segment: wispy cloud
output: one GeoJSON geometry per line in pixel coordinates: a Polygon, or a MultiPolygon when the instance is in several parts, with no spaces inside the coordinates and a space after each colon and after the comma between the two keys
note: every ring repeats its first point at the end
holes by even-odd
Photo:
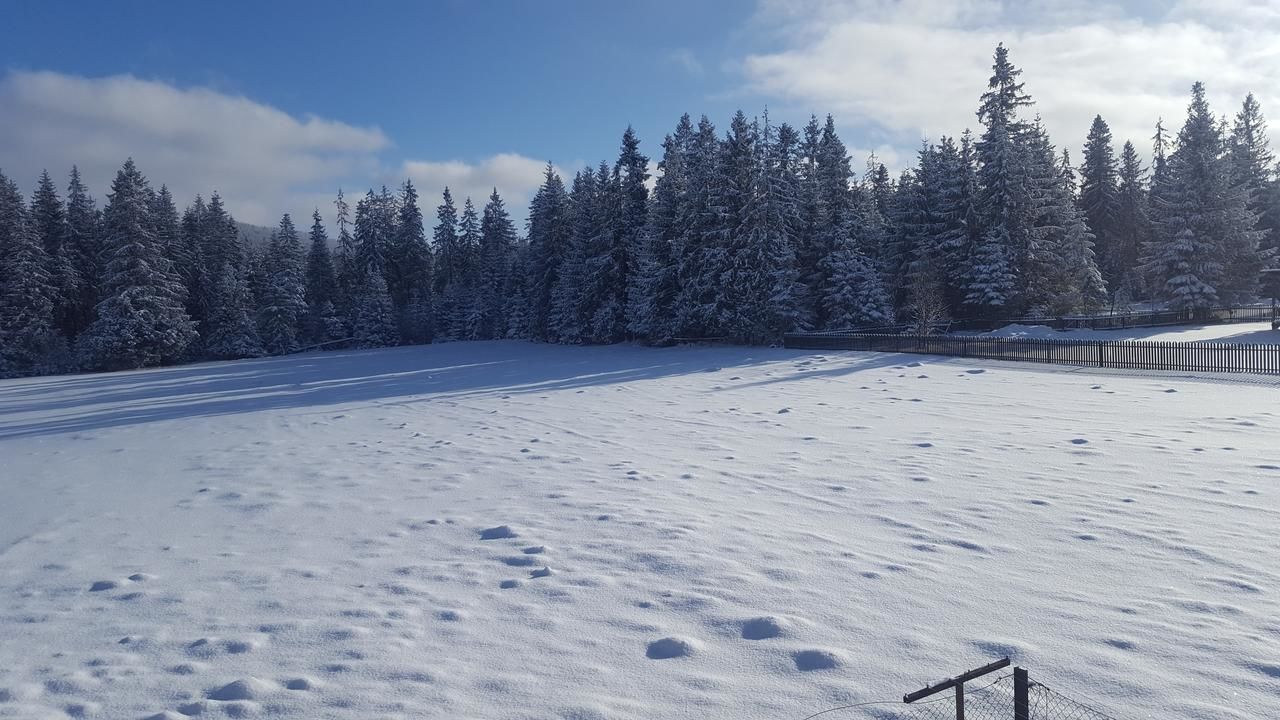
{"type": "Polygon", "coordinates": [[[685,48],[679,48],[666,51],[664,58],[668,63],[680,68],[690,75],[696,77],[701,77],[705,75],[706,71],[704,64],[697,57],[692,50],[685,48]]]}
{"type": "Polygon", "coordinates": [[[336,189],[343,185],[351,195],[373,184],[396,184],[408,176],[420,185],[425,205],[434,205],[446,181],[460,198],[471,193],[480,204],[495,185],[507,197],[517,223],[522,223],[525,203],[540,179],[544,162],[508,152],[472,162],[389,161],[395,143],[381,130],[313,116],[295,116],[262,102],[201,87],[185,88],[127,75],[93,78],[49,72],[12,72],[0,79],[0,169],[28,189],[44,167],[63,181],[72,164],[77,164],[94,194],[104,199],[113,175],[128,156],[157,184],[166,182],[181,204],[197,195],[219,190],[238,219],[272,226],[284,211],[305,216],[316,206],[328,217],[336,189]]]}

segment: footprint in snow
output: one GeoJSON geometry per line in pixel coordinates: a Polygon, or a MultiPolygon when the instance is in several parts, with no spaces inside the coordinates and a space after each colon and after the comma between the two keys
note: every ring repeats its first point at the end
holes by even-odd
{"type": "Polygon", "coordinates": [[[1083,445],[1088,444],[1089,440],[1082,438],[1074,438],[1069,441],[1075,445],[1083,445]]]}
{"type": "Polygon", "coordinates": [[[505,539],[518,537],[518,535],[510,526],[504,525],[497,526],[485,529],[480,532],[480,540],[486,540],[505,539]]]}
{"type": "Polygon", "coordinates": [[[839,668],[842,663],[840,658],[836,653],[826,650],[805,650],[796,652],[792,656],[797,669],[804,672],[839,668]]]}
{"type": "Polygon", "coordinates": [[[741,637],[748,640],[758,640],[776,638],[783,634],[783,622],[777,618],[770,616],[764,616],[747,620],[742,624],[741,637]]]}
{"type": "Polygon", "coordinates": [[[670,659],[688,656],[694,652],[695,646],[691,640],[675,637],[667,637],[649,643],[646,650],[646,657],[657,660],[670,659]]]}

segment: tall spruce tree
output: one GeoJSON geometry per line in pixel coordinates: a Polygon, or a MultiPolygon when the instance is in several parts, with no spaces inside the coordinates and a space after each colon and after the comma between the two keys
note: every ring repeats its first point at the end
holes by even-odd
{"type": "Polygon", "coordinates": [[[107,257],[102,301],[96,307],[96,318],[81,337],[79,347],[86,367],[106,370],[136,368],[176,361],[195,337],[195,329],[184,308],[184,287],[161,250],[150,215],[150,190],[146,179],[130,158],[116,175],[103,216],[103,234],[107,257]]]}
{"type": "Polygon", "coordinates": [[[506,304],[506,291],[511,280],[511,272],[517,240],[516,232],[498,190],[494,188],[484,208],[480,230],[480,282],[477,293],[482,315],[480,333],[482,339],[504,338],[507,332],[505,312],[506,304]]]}
{"type": "Polygon", "coordinates": [[[674,132],[666,136],[663,143],[663,156],[658,165],[659,174],[654,187],[644,239],[644,244],[628,300],[628,331],[653,343],[667,343],[676,334],[675,305],[679,292],[680,216],[690,196],[688,157],[695,132],[690,116],[686,113],[680,119],[674,132]]]}
{"type": "Polygon", "coordinates": [[[335,304],[337,284],[328,235],[317,207],[313,212],[313,222],[310,232],[310,241],[306,259],[305,286],[306,317],[305,334],[308,343],[319,343],[342,338],[332,334],[336,308],[335,304]]]}
{"type": "Polygon", "coordinates": [[[983,94],[977,115],[986,128],[975,147],[979,163],[980,207],[984,228],[984,232],[970,264],[966,303],[978,314],[1005,313],[1018,302],[1019,290],[1026,287],[1025,269],[1031,250],[1031,225],[1032,203],[1026,169],[1025,141],[1030,126],[1019,117],[1019,109],[1032,103],[1019,79],[1022,72],[1009,61],[1007,49],[1001,44],[996,49],[988,91],[983,94]]]}
{"type": "Polygon", "coordinates": [[[58,335],[55,325],[55,311],[59,290],[49,269],[50,261],[17,185],[0,173],[0,377],[12,377],[56,371],[56,354],[64,342],[58,335]]]}
{"type": "Polygon", "coordinates": [[[92,198],[81,180],[78,167],[72,166],[66,199],[67,238],[63,246],[68,250],[80,282],[69,334],[73,337],[78,336],[92,321],[95,307],[100,296],[103,256],[99,228],[100,215],[92,198]]]}
{"type": "Polygon", "coordinates": [[[52,297],[54,325],[67,340],[73,339],[78,329],[77,314],[83,281],[77,268],[75,253],[69,240],[70,230],[67,222],[65,208],[47,171],[43,171],[41,175],[37,188],[32,198],[30,215],[32,227],[44,249],[47,273],[53,289],[52,297]]]}
{"type": "Polygon", "coordinates": [[[1103,263],[1116,273],[1114,280],[1108,283],[1113,306],[1123,308],[1136,299],[1147,295],[1143,274],[1140,269],[1139,262],[1142,252],[1151,235],[1151,228],[1148,210],[1148,199],[1145,184],[1145,172],[1135,148],[1131,142],[1126,142],[1121,152],[1117,198],[1115,231],[1111,245],[1105,249],[1107,253],[1103,263]]]}
{"type": "Polygon", "coordinates": [[[548,320],[549,334],[563,343],[576,344],[586,341],[588,336],[584,313],[584,297],[588,281],[586,265],[594,233],[595,206],[597,190],[595,172],[589,168],[576,173],[570,192],[570,230],[568,247],[552,290],[551,311],[548,320]]]}
{"type": "Polygon", "coordinates": [[[205,325],[204,352],[209,358],[224,360],[258,357],[265,353],[255,318],[255,302],[249,286],[247,267],[227,263],[211,275],[216,279],[212,288],[210,314],[205,325]]]}
{"type": "Polygon", "coordinates": [[[263,294],[260,298],[259,331],[266,352],[276,355],[294,352],[299,348],[299,334],[306,311],[303,250],[290,215],[286,213],[273,234],[265,256],[265,285],[263,294]]]}
{"type": "Polygon", "coordinates": [[[418,194],[411,181],[406,180],[401,189],[396,221],[388,252],[388,288],[399,323],[402,343],[424,343],[430,341],[433,323],[431,317],[433,258],[425,236],[422,213],[418,204],[418,194]]]}
{"type": "Polygon", "coordinates": [[[570,200],[562,180],[549,162],[544,173],[544,181],[530,203],[527,235],[528,249],[524,264],[528,276],[527,285],[529,308],[526,318],[528,333],[531,338],[545,341],[557,339],[551,331],[551,321],[554,289],[559,280],[562,267],[570,251],[571,231],[571,215],[570,200]]]}
{"type": "Polygon", "coordinates": [[[706,116],[702,116],[690,141],[685,161],[688,187],[685,199],[680,203],[676,221],[677,242],[675,256],[678,290],[673,306],[673,325],[675,336],[690,338],[707,337],[716,334],[715,321],[716,295],[719,284],[718,240],[724,217],[718,201],[720,149],[715,127],[706,116]]]}
{"type": "Polygon", "coordinates": [[[795,135],[788,130],[781,143],[766,114],[762,123],[758,121],[751,124],[748,146],[751,155],[744,201],[732,220],[731,248],[722,282],[726,302],[721,303],[722,312],[719,322],[729,337],[738,342],[757,344],[780,341],[782,334],[797,326],[799,313],[799,291],[795,262],[793,233],[799,222],[794,171],[795,135]]]}
{"type": "Polygon", "coordinates": [[[1159,296],[1175,307],[1199,311],[1221,302],[1234,302],[1250,298],[1255,290],[1261,261],[1255,215],[1249,208],[1249,187],[1236,174],[1225,146],[1225,138],[1207,103],[1203,83],[1194,83],[1187,118],[1177,137],[1176,150],[1168,157],[1167,168],[1152,188],[1156,234],[1146,249],[1147,268],[1152,272],[1159,296]]]}
{"type": "Polygon", "coordinates": [[[1124,256],[1114,248],[1121,240],[1117,237],[1121,198],[1119,194],[1119,170],[1112,144],[1112,134],[1108,125],[1099,114],[1093,121],[1086,140],[1081,170],[1079,206],[1083,210],[1088,227],[1093,232],[1098,253],[1102,259],[1100,266],[1103,278],[1109,287],[1118,285],[1130,267],[1114,264],[1124,256]]]}

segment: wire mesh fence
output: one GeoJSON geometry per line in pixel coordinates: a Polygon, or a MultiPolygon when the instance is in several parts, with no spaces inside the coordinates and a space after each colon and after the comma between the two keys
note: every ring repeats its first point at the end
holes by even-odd
{"type": "Polygon", "coordinates": [[[1094,707],[1057,692],[1043,685],[1032,683],[1029,690],[1029,720],[1116,720],[1115,718],[1094,707]]]}
{"type": "Polygon", "coordinates": [[[929,698],[912,702],[870,702],[824,710],[804,719],[831,718],[889,720],[1119,720],[1092,705],[1071,697],[1031,680],[1024,671],[1017,670],[987,682],[972,682],[973,688],[966,685],[958,693],[952,689],[929,698]]]}

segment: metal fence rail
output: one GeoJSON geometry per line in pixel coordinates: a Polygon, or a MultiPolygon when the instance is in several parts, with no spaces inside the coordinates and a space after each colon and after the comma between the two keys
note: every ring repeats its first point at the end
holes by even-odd
{"type": "Polygon", "coordinates": [[[961,336],[927,336],[888,334],[834,333],[794,333],[783,337],[786,348],[910,353],[1107,368],[1204,372],[1232,372],[1280,374],[1280,345],[1236,344],[1205,342],[1119,341],[961,336]]]}
{"type": "MultiPolygon", "coordinates": [[[[1267,322],[1273,320],[1273,309],[1268,305],[1220,306],[1196,310],[1156,310],[1088,315],[990,318],[967,318],[929,322],[929,332],[985,332],[1012,325],[1044,326],[1057,330],[1089,329],[1100,330],[1153,327],[1193,324],[1211,325],[1253,322],[1267,322]]],[[[824,332],[836,334],[893,334],[918,332],[918,325],[910,323],[890,324],[847,328],[824,332]]]]}
{"type": "Polygon", "coordinates": [[[815,720],[822,716],[837,717],[874,718],[878,720],[1117,720],[1097,708],[1051,689],[1033,680],[1025,669],[1018,667],[1011,673],[997,676],[997,672],[1009,666],[1009,658],[1004,659],[904,696],[902,702],[867,702],[827,709],[809,716],[804,720],[815,720]]]}

